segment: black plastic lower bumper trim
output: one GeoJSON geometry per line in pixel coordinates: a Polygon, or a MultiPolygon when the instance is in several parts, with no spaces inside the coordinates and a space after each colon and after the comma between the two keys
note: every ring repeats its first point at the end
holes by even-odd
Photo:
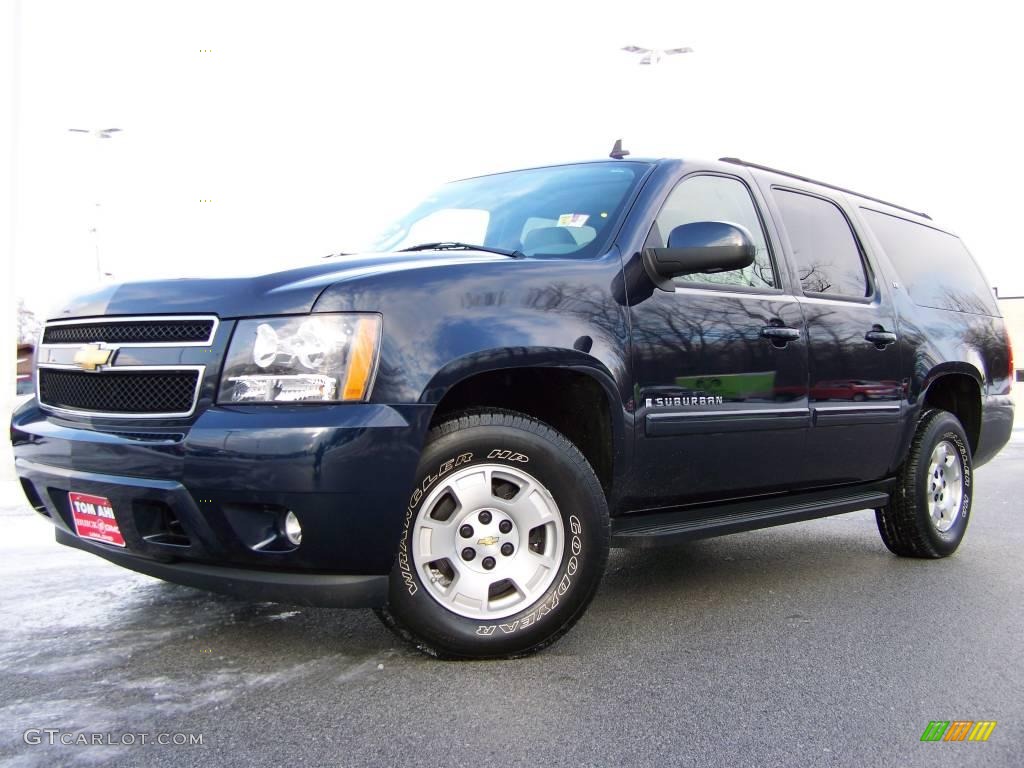
{"type": "Polygon", "coordinates": [[[54,534],[58,543],[100,556],[117,565],[140,573],[174,583],[252,600],[310,606],[349,608],[380,607],[387,599],[388,575],[345,575],[264,571],[184,562],[163,562],[144,558],[100,544],[93,544],[58,528],[54,534]]]}

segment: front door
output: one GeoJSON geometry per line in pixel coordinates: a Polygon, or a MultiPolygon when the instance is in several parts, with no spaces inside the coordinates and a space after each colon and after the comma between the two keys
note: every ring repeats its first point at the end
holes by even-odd
{"type": "Polygon", "coordinates": [[[667,198],[644,247],[661,247],[672,228],[695,221],[724,221],[742,226],[750,233],[758,251],[753,264],[743,270],[676,278],[674,292],[659,291],[630,309],[636,391],[636,466],[641,477],[634,478],[632,502],[639,506],[657,501],[662,505],[733,497],[788,489],[805,455],[805,440],[809,424],[807,350],[801,307],[789,290],[777,265],[751,189],[738,177],[715,174],[697,174],[684,177],[667,198]]]}

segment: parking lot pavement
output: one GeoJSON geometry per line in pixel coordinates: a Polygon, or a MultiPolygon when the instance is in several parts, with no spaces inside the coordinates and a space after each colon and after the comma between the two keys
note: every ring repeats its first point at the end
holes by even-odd
{"type": "Polygon", "coordinates": [[[393,638],[368,611],[346,612],[241,602],[147,579],[54,543],[49,525],[24,506],[9,483],[0,506],[0,575],[0,759],[9,766],[96,765],[559,765],[856,766],[1019,765],[1024,735],[1024,589],[1022,511],[1018,483],[1024,472],[1024,433],[995,461],[978,471],[974,515],[963,548],[947,561],[913,561],[894,558],[882,546],[870,511],[655,551],[614,552],[600,592],[587,615],[561,642],[536,657],[509,662],[445,663],[422,657],[393,638]],[[997,720],[987,743],[922,743],[919,738],[930,720],[997,720]],[[203,739],[201,745],[141,745],[141,739],[182,733],[203,739]],[[82,733],[115,743],[60,745],[82,733]]]}

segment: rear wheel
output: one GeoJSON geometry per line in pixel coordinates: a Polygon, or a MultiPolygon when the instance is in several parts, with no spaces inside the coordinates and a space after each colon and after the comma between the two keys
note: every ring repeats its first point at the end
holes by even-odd
{"type": "Polygon", "coordinates": [[[890,550],[899,556],[940,559],[955,552],[964,536],[969,520],[973,494],[971,454],[965,433],[959,421],[951,413],[940,410],[929,410],[921,417],[908,456],[899,473],[899,481],[887,506],[876,511],[876,518],[883,541],[890,550]]]}
{"type": "Polygon", "coordinates": [[[608,509],[598,480],[577,447],[549,426],[529,417],[504,410],[464,414],[433,428],[423,453],[390,586],[388,603],[379,613],[387,625],[429,654],[454,658],[488,658],[524,655],[548,645],[569,629],[583,612],[597,588],[607,558],[609,535],[608,509]]]}

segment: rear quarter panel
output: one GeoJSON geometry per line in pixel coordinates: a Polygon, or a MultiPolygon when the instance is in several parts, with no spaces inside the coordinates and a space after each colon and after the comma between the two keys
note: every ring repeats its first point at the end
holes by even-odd
{"type": "MultiPolygon", "coordinates": [[[[858,228],[869,241],[869,246],[889,288],[897,316],[903,385],[905,389],[906,418],[896,461],[901,461],[909,447],[928,389],[944,375],[961,374],[969,376],[978,384],[982,399],[982,422],[980,439],[974,457],[977,467],[995,455],[1008,438],[1013,418],[1009,353],[1005,323],[999,316],[921,306],[914,301],[901,281],[894,265],[860,213],[854,198],[850,206],[858,219],[858,228]]],[[[903,218],[909,218],[904,212],[894,212],[903,218]]]]}

